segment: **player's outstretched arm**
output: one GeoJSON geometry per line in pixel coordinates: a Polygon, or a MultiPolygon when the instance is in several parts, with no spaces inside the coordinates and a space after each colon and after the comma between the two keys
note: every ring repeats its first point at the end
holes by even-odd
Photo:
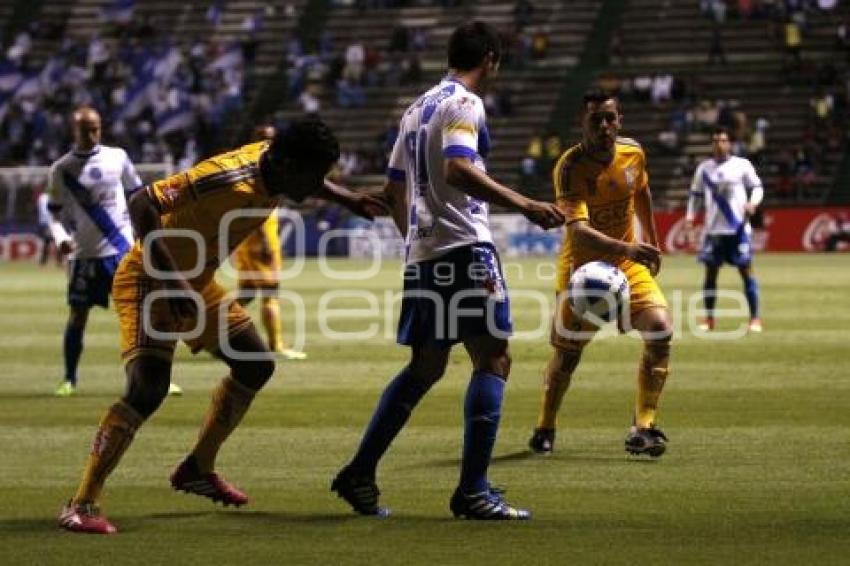
{"type": "MultiPolygon", "coordinates": [[[[128,204],[130,217],[136,236],[143,241],[154,231],[162,229],[160,212],[152,200],[146,189],[135,191],[128,204]]],[[[187,292],[191,292],[192,288],[181,274],[176,262],[161,238],[155,238],[150,247],[153,257],[150,258],[153,264],[158,270],[172,273],[174,278],[163,282],[170,288],[187,292]]],[[[180,318],[190,318],[196,316],[197,312],[195,302],[187,297],[169,297],[169,304],[173,314],[180,318]]]]}
{"type": "Polygon", "coordinates": [[[375,216],[388,213],[387,205],[382,198],[373,194],[356,192],[325,179],[321,190],[319,196],[338,203],[344,206],[356,214],[370,220],[374,219],[375,216]]]}
{"type": "Polygon", "coordinates": [[[452,157],[446,159],[444,172],[446,180],[451,185],[473,197],[492,203],[518,210],[530,220],[545,229],[553,228],[564,223],[564,215],[554,204],[531,199],[497,182],[477,167],[467,157],[452,157]]]}

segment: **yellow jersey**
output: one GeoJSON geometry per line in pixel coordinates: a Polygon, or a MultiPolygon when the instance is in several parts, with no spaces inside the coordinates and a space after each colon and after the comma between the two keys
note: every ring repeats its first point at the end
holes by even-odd
{"type": "MultiPolygon", "coordinates": [[[[264,141],[247,145],[202,161],[190,169],[149,185],[145,189],[162,216],[163,229],[179,231],[163,237],[165,244],[173,256],[178,268],[185,273],[202,266],[202,274],[189,278],[193,284],[203,283],[211,278],[213,272],[245,238],[264,223],[273,209],[279,205],[279,196],[269,194],[260,174],[259,159],[269,143],[264,141]]],[[[128,267],[138,269],[142,267],[142,243],[137,240],[127,257],[128,267]]]]}
{"type": "MultiPolygon", "coordinates": [[[[640,145],[632,139],[618,137],[615,144],[614,159],[609,163],[599,162],[588,155],[581,144],[573,146],[561,155],[553,168],[553,179],[556,202],[565,213],[567,225],[580,220],[587,221],[591,227],[607,236],[630,243],[637,241],[635,225],[635,194],[648,189],[648,175],[646,170],[645,155],[640,145]]],[[[557,291],[563,291],[573,270],[587,262],[598,260],[620,265],[624,259],[580,247],[572,241],[567,229],[559,258],[557,291]]]]}

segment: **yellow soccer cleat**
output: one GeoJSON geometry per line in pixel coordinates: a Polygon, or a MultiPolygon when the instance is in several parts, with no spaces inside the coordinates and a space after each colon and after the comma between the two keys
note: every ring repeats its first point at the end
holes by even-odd
{"type": "Polygon", "coordinates": [[[69,381],[63,381],[58,387],[55,391],[55,396],[60,397],[70,397],[76,395],[76,388],[74,384],[69,381]]]}
{"type": "Polygon", "coordinates": [[[168,393],[169,396],[181,396],[183,395],[183,391],[181,387],[173,383],[170,383],[168,393]]]}

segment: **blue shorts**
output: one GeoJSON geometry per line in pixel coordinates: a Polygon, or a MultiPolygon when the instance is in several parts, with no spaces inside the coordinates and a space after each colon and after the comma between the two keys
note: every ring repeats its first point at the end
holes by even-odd
{"type": "Polygon", "coordinates": [[[402,345],[448,347],[472,337],[486,335],[506,340],[512,333],[510,304],[498,254],[491,244],[474,244],[456,248],[435,259],[411,264],[405,267],[403,297],[396,341],[402,345]]]}
{"type": "Polygon", "coordinates": [[[109,303],[109,295],[111,291],[113,278],[121,259],[120,254],[98,258],[77,259],[69,262],[69,279],[67,297],[68,305],[78,307],[90,307],[96,305],[107,308],[109,303]]]}
{"type": "Polygon", "coordinates": [[[698,258],[700,262],[713,267],[720,267],[724,262],[739,267],[748,267],[752,261],[752,247],[749,235],[742,229],[737,234],[721,235],[706,235],[698,258]]]}

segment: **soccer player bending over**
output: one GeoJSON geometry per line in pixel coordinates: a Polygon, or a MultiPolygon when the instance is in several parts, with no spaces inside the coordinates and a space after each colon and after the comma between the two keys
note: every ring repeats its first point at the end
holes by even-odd
{"type": "Polygon", "coordinates": [[[736,266],[741,276],[750,312],[749,332],[762,332],[762,325],[759,315],[759,287],[752,270],[752,251],[750,218],[763,199],[763,189],[761,181],[749,160],[731,154],[731,138],[727,129],[719,127],[714,130],[712,137],[712,158],[704,161],[698,166],[692,182],[686,217],[686,229],[689,235],[693,234],[693,222],[701,201],[705,203],[705,220],[699,261],[705,264],[704,299],[706,318],[700,325],[700,329],[706,331],[713,330],[715,325],[714,310],[716,300],[717,278],[720,268],[724,262],[736,266]]]}
{"type": "Polygon", "coordinates": [[[665,298],[654,279],[660,268],[661,261],[643,150],[635,140],[618,137],[623,118],[618,99],[600,91],[585,94],[582,117],[582,141],[565,152],[556,163],[553,174],[556,202],[565,216],[567,229],[559,260],[557,284],[558,299],[550,339],[554,352],[544,371],[543,399],[537,425],[529,444],[534,453],[551,454],[554,445],[557,414],[585,346],[598,329],[588,321],[577,317],[570,308],[567,284],[572,273],[586,262],[604,261],[617,266],[628,278],[631,295],[629,321],[620,321],[624,327],[639,330],[644,341],[643,353],[639,364],[637,395],[632,427],[625,440],[625,448],[629,453],[660,456],[666,448],[666,436],[656,427],[656,411],[659,398],[667,377],[672,328],[665,298]],[[648,243],[638,241],[635,228],[636,216],[648,243]]]}
{"type": "Polygon", "coordinates": [[[228,225],[222,224],[230,212],[244,209],[272,211],[285,196],[297,202],[313,194],[330,198],[369,218],[384,208],[382,202],[374,197],[352,193],[323,179],[339,155],[339,144],[328,127],[315,119],[296,122],[269,142],[254,143],[205,160],[191,169],[155,183],[138,192],[130,199],[130,215],[139,238],[116,270],[113,291],[121,328],[121,350],[128,382],[124,396],[103,414],[79,487],[58,518],[61,526],[69,531],[108,534],[118,530],[99,513],[97,502],[106,480],[128,447],[138,429],[159,407],[167,391],[170,380],[175,341],[173,333],[195,330],[195,336],[183,338],[194,353],[205,349],[225,363],[230,370],[217,387],[194,448],[171,475],[171,487],[237,506],[247,503],[247,496],[214,472],[216,456],[222,444],[237,426],[257,393],[276,369],[273,356],[238,302],[230,300],[213,276],[218,266],[241,240],[265,221],[265,217],[236,215],[228,225]],[[227,242],[219,242],[219,232],[226,228],[227,242]],[[152,233],[162,228],[166,232],[154,238],[152,233]],[[150,245],[142,246],[150,234],[150,245]]]}
{"type": "Polygon", "coordinates": [[[390,202],[395,222],[406,239],[407,253],[398,342],[411,348],[410,361],[386,387],[355,455],[333,481],[332,488],[358,512],[365,515],[384,515],[389,512],[378,504],[377,464],[422,398],[444,373],[452,346],[462,342],[471,358],[473,369],[465,398],[463,451],[459,485],[449,501],[452,514],[473,519],[528,519],[531,513],[505,503],[501,490],[492,489],[486,475],[498,430],[503,394],[511,363],[507,339],[511,332],[509,300],[499,261],[489,229],[488,201],[517,210],[545,229],[561,224],[564,218],[553,204],[534,201],[500,184],[487,175],[484,164],[490,145],[483,104],[478,94],[498,69],[501,51],[497,30],[477,21],[460,26],[451,35],[448,51],[449,74],[408,108],[401,119],[399,135],[391,155],[385,192],[390,202]]]}

